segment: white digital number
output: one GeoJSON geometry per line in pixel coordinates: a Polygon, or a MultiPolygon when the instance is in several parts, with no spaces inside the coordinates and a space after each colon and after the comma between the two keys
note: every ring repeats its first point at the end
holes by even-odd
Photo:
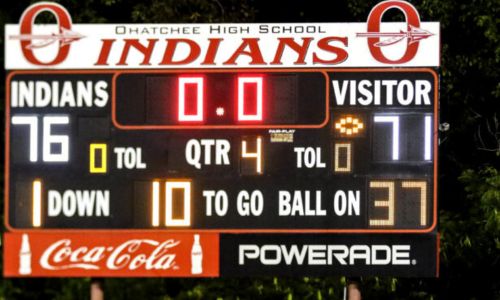
{"type": "MultiPolygon", "coordinates": [[[[68,135],[58,135],[52,134],[52,125],[62,125],[69,124],[69,117],[65,115],[62,116],[47,116],[43,117],[42,153],[44,153],[42,157],[44,162],[65,162],[69,161],[69,139],[68,135]],[[60,145],[59,152],[54,153],[52,150],[52,145],[60,145]]],[[[31,162],[38,162],[38,117],[26,115],[20,116],[17,115],[12,117],[11,121],[13,125],[29,125],[30,134],[29,158],[31,162]]]]}
{"type": "Polygon", "coordinates": [[[424,159],[428,161],[430,161],[432,157],[431,154],[431,149],[432,129],[432,121],[430,116],[425,116],[425,138],[424,159]]]}
{"type": "MultiPolygon", "coordinates": [[[[399,153],[400,148],[399,144],[400,124],[400,116],[388,116],[374,115],[374,123],[391,123],[392,127],[392,160],[400,160],[399,153]]],[[[423,159],[426,161],[431,161],[432,157],[432,116],[424,116],[424,144],[423,159]]]]}
{"type": "Polygon", "coordinates": [[[66,135],[57,135],[51,134],[51,129],[52,125],[58,125],[69,124],[69,120],[68,116],[47,116],[43,118],[43,160],[47,162],[67,162],[69,159],[69,137],[66,135]],[[60,153],[52,153],[52,144],[60,144],[60,153]]]}
{"type": "Polygon", "coordinates": [[[377,123],[391,123],[392,125],[392,160],[399,160],[399,117],[397,116],[375,116],[374,118],[374,122],[377,123]]]}
{"type": "Polygon", "coordinates": [[[12,125],[29,125],[30,139],[30,143],[29,150],[30,148],[29,157],[31,162],[38,162],[38,120],[37,116],[12,116],[12,125]]]}

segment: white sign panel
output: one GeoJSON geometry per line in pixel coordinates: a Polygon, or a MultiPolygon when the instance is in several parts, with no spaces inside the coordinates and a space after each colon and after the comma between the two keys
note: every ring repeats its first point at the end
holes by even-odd
{"type": "Polygon", "coordinates": [[[19,25],[5,25],[6,42],[5,69],[131,69],[236,68],[317,68],[352,67],[438,67],[440,58],[439,48],[440,40],[439,22],[420,22],[418,14],[412,6],[405,5],[397,6],[394,0],[392,6],[380,5],[370,13],[367,23],[327,23],[235,24],[72,24],[70,15],[63,7],[55,4],[40,4],[31,6],[22,16],[19,25]],[[390,23],[380,21],[385,11],[394,7],[404,12],[407,18],[406,22],[390,23]],[[58,24],[44,25],[33,24],[37,15],[43,11],[52,13],[58,18],[58,24]]]}

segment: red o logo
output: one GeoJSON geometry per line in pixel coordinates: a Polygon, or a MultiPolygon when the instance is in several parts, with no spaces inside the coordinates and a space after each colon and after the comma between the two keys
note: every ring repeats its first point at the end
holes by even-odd
{"type": "MultiPolygon", "coordinates": [[[[56,18],[59,29],[59,34],[63,34],[67,31],[71,29],[72,22],[71,17],[66,9],[62,6],[56,3],[48,2],[39,2],[41,3],[36,3],[27,8],[21,17],[20,22],[20,31],[21,35],[32,36],[32,28],[36,18],[39,14],[45,11],[52,13],[56,18]]],[[[64,39],[59,39],[58,53],[52,61],[46,62],[41,61],[34,55],[32,41],[28,39],[24,39],[20,41],[23,55],[31,64],[47,66],[59,64],[65,60],[68,55],[70,47],[70,43],[64,43],[64,39]]]]}
{"type": "MultiPolygon", "coordinates": [[[[370,13],[367,21],[368,25],[368,33],[380,33],[380,26],[384,13],[391,8],[396,8],[404,13],[407,25],[408,32],[410,32],[412,27],[415,28],[420,28],[420,20],[418,12],[415,7],[409,3],[402,1],[393,0],[389,1],[385,1],[378,4],[374,7],[370,13]]],[[[394,60],[387,58],[383,53],[380,47],[374,45],[380,42],[380,37],[368,37],[368,44],[370,52],[375,59],[380,62],[390,64],[403,64],[413,59],[417,52],[419,46],[419,42],[410,42],[410,39],[407,39],[407,47],[405,52],[401,58],[394,60]]]]}

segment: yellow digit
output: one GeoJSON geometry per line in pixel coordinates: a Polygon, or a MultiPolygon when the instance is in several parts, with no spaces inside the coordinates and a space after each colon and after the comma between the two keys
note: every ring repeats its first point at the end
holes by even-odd
{"type": "Polygon", "coordinates": [[[387,189],[388,195],[387,199],[380,200],[380,199],[374,201],[374,207],[387,207],[388,215],[387,219],[370,219],[369,222],[371,226],[394,226],[394,215],[395,207],[394,209],[395,201],[395,185],[393,181],[370,181],[370,188],[379,189],[383,188],[387,189]]]}
{"type": "Polygon", "coordinates": [[[241,158],[246,159],[246,158],[255,159],[256,171],[254,171],[258,174],[262,174],[263,173],[262,168],[262,139],[259,135],[256,139],[256,148],[255,152],[248,152],[247,145],[247,140],[245,139],[242,140],[242,143],[241,158]]]}
{"type": "Polygon", "coordinates": [[[33,227],[39,227],[41,226],[42,196],[42,185],[41,180],[38,180],[38,179],[33,181],[32,190],[33,197],[32,210],[32,221],[33,227]]]}
{"type": "Polygon", "coordinates": [[[422,226],[426,226],[427,224],[426,211],[427,213],[427,204],[426,200],[427,192],[427,182],[423,181],[403,181],[402,183],[402,187],[405,188],[409,188],[413,189],[416,188],[420,190],[420,225],[422,226]]]}
{"type": "Polygon", "coordinates": [[[351,143],[335,143],[334,162],[334,170],[336,173],[341,172],[343,173],[352,171],[351,157],[351,143]],[[345,161],[341,161],[341,159],[340,155],[341,149],[345,149],[346,152],[345,161]]]}

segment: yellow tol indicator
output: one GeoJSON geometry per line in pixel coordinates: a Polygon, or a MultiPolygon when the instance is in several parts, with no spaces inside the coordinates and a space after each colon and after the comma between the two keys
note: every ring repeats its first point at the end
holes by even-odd
{"type": "Polygon", "coordinates": [[[90,160],[89,167],[90,173],[106,173],[107,171],[107,145],[105,144],[101,144],[94,143],[90,144],[90,160]],[[100,165],[96,167],[96,154],[97,150],[101,152],[101,158],[100,165]]]}

